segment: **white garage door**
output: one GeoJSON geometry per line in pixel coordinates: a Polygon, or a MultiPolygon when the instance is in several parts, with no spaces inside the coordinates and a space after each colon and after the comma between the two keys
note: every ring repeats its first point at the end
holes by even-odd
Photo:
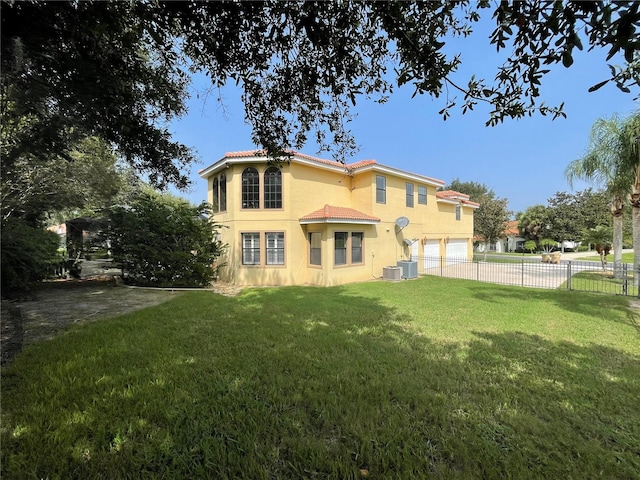
{"type": "Polygon", "coordinates": [[[450,239],[446,245],[446,265],[450,265],[463,262],[467,260],[467,240],[463,239],[450,239]]]}
{"type": "Polygon", "coordinates": [[[425,271],[431,268],[435,268],[439,266],[439,259],[440,255],[439,246],[439,240],[427,240],[423,248],[424,264],[424,269],[425,271]]]}

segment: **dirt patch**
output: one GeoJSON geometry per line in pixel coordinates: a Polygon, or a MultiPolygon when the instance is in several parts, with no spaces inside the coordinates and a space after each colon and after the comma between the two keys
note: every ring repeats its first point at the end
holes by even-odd
{"type": "MultiPolygon", "coordinates": [[[[47,282],[43,284],[26,298],[19,301],[2,300],[0,315],[0,346],[1,360],[3,364],[10,360],[26,345],[36,342],[48,340],[71,325],[86,323],[120,315],[162,303],[184,293],[179,290],[145,289],[128,287],[117,284],[114,277],[105,276],[88,279],[47,282]]],[[[241,289],[232,285],[216,284],[213,290],[218,293],[229,296],[237,295],[241,289]]]]}

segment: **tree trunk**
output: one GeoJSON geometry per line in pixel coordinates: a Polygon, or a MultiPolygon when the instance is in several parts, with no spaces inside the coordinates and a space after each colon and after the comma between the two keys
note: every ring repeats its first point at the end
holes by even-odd
{"type": "Polygon", "coordinates": [[[634,286],[638,286],[640,273],[639,269],[640,265],[640,243],[640,193],[635,193],[631,195],[632,211],[633,244],[634,261],[633,262],[633,280],[634,286]]]}
{"type": "Polygon", "coordinates": [[[624,205],[622,201],[618,196],[612,202],[611,207],[611,211],[613,218],[613,243],[614,259],[613,266],[615,278],[622,278],[622,259],[623,237],[623,211],[624,205]]]}

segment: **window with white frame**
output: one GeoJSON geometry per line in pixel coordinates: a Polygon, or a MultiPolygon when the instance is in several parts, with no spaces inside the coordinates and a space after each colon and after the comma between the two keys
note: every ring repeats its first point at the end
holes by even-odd
{"type": "Polygon", "coordinates": [[[256,232],[249,233],[241,233],[242,241],[242,265],[260,265],[260,234],[256,232]]]}
{"type": "Polygon", "coordinates": [[[455,213],[456,219],[458,222],[461,218],[461,208],[460,204],[457,204],[455,207],[455,213]]]}
{"type": "Polygon", "coordinates": [[[268,232],[265,234],[266,252],[266,265],[284,265],[284,255],[285,251],[284,244],[284,232],[268,232]]]}

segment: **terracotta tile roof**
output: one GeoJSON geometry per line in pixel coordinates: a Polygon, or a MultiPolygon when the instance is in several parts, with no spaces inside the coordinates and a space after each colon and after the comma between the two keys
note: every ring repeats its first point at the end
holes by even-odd
{"type": "Polygon", "coordinates": [[[379,223],[380,219],[350,208],[333,206],[326,204],[323,208],[319,209],[304,216],[299,219],[301,223],[308,222],[315,222],[338,223],[343,221],[347,223],[355,221],[355,222],[370,223],[379,223]]]}
{"type": "Polygon", "coordinates": [[[509,221],[505,226],[504,234],[507,235],[519,235],[520,233],[518,226],[518,222],[519,221],[515,220],[513,221],[509,221]]]}
{"type": "Polygon", "coordinates": [[[475,202],[469,200],[469,195],[459,192],[451,190],[446,190],[444,191],[440,191],[436,192],[436,197],[442,199],[447,200],[451,200],[453,201],[458,200],[464,205],[474,207],[479,207],[480,205],[479,203],[475,202]]]}
{"type": "Polygon", "coordinates": [[[437,197],[441,198],[452,199],[469,200],[470,196],[453,190],[446,190],[444,191],[439,191],[436,193],[437,197]]]}
{"type": "MultiPolygon", "coordinates": [[[[343,164],[334,160],[323,159],[302,153],[292,150],[288,150],[286,153],[296,157],[316,162],[333,166],[343,166],[348,169],[354,169],[373,164],[377,164],[377,161],[373,159],[367,160],[362,160],[349,164],[343,164]]],[[[238,158],[254,156],[266,156],[266,150],[244,150],[246,151],[226,152],[225,157],[228,158],[238,158]]]]}

